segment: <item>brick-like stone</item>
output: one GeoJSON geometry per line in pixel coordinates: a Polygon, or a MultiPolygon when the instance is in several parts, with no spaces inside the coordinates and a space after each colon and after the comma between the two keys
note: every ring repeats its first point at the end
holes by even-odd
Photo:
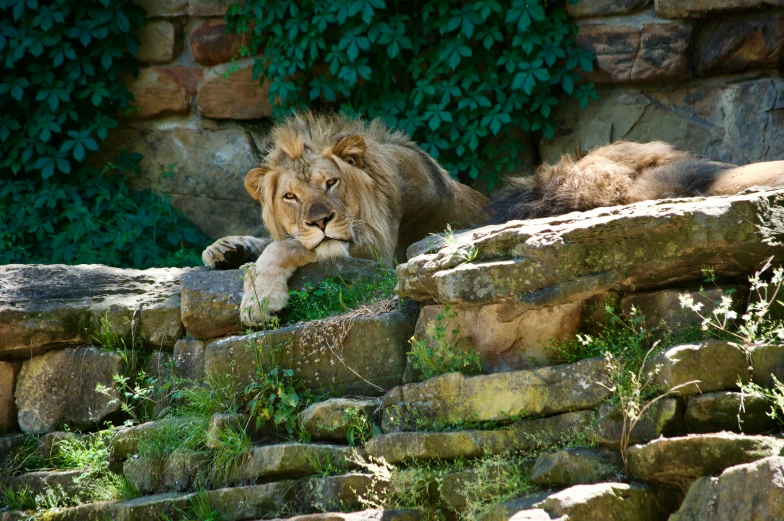
{"type": "Polygon", "coordinates": [[[241,46],[245,44],[245,38],[235,33],[227,34],[227,23],[221,20],[210,20],[196,27],[189,33],[189,39],[193,55],[197,62],[205,66],[211,66],[231,61],[238,53],[241,46]]]}
{"type": "Polygon", "coordinates": [[[654,0],[654,5],[657,16],[664,18],[696,18],[721,15],[741,11],[755,10],[768,5],[776,6],[782,4],[781,0],[654,0]]]}
{"type": "MultiPolygon", "coordinates": [[[[298,418],[299,425],[308,432],[313,440],[320,440],[342,442],[346,442],[349,430],[352,426],[356,427],[356,421],[364,421],[369,431],[377,422],[381,404],[380,400],[364,400],[349,398],[333,398],[315,403],[299,413],[298,418]]],[[[359,437],[359,433],[353,432],[354,436],[359,437]]]]}
{"type": "Polygon", "coordinates": [[[615,483],[603,483],[590,485],[577,485],[549,496],[534,506],[554,516],[566,516],[566,519],[574,521],[608,519],[643,521],[663,521],[677,509],[683,496],[674,491],[635,484],[615,483]]]}
{"type": "Polygon", "coordinates": [[[755,346],[751,347],[751,363],[752,381],[758,385],[767,388],[773,388],[775,384],[774,378],[781,382],[784,382],[784,346],[777,343],[755,346]]]}
{"type": "MultiPolygon", "coordinates": [[[[487,372],[495,372],[529,368],[535,363],[547,363],[547,348],[553,342],[574,334],[580,323],[584,306],[582,302],[571,303],[542,309],[532,310],[526,306],[511,301],[478,306],[466,305],[451,305],[449,314],[456,313],[455,317],[446,317],[441,320],[440,327],[447,327],[448,332],[459,327],[462,340],[458,348],[475,349],[479,354],[483,370],[487,372]]],[[[445,305],[428,305],[421,309],[415,332],[415,339],[431,343],[435,329],[439,324],[438,317],[445,313],[445,305]]],[[[451,335],[447,332],[447,338],[451,341],[451,335]]]]}
{"type": "Polygon", "coordinates": [[[225,78],[224,73],[228,71],[227,66],[219,66],[205,74],[204,81],[199,89],[196,99],[199,108],[203,116],[213,119],[251,120],[272,117],[272,108],[268,96],[269,83],[261,84],[259,80],[253,78],[253,63],[251,59],[236,63],[240,68],[225,78]]]}
{"type": "Polygon", "coordinates": [[[188,490],[193,484],[197,475],[206,463],[205,455],[200,452],[176,450],[160,460],[150,456],[132,457],[125,461],[123,465],[123,474],[130,484],[144,494],[167,492],[179,492],[188,490]]]}
{"type": "Polygon", "coordinates": [[[735,466],[727,469],[718,477],[701,477],[691,486],[679,510],[669,518],[669,521],[772,521],[781,519],[784,511],[784,457],[773,456],[751,463],[735,466]]]}
{"type": "Polygon", "coordinates": [[[468,421],[501,421],[511,416],[551,414],[583,409],[591,409],[601,404],[611,393],[599,383],[606,380],[605,364],[602,359],[588,359],[571,364],[528,370],[467,377],[459,373],[451,373],[439,376],[418,384],[410,384],[395,388],[383,397],[383,431],[390,431],[411,428],[395,420],[404,411],[416,417],[420,429],[424,426],[447,425],[468,421]]]}
{"type": "Polygon", "coordinates": [[[565,443],[577,436],[585,435],[593,420],[593,411],[582,411],[562,414],[540,419],[519,421],[508,427],[495,430],[472,430],[441,432],[398,432],[375,437],[365,443],[365,449],[370,456],[384,458],[390,465],[412,460],[449,460],[459,458],[470,458],[503,453],[512,450],[524,452],[544,448],[560,443],[565,443]]]}
{"type": "Polygon", "coordinates": [[[722,20],[704,28],[697,54],[696,71],[701,75],[737,72],[755,69],[774,69],[782,64],[784,52],[784,13],[777,12],[758,16],[728,21],[722,20]]]}
{"type": "Polygon", "coordinates": [[[531,478],[533,483],[552,487],[599,483],[605,481],[612,481],[621,477],[623,473],[621,456],[618,451],[609,449],[576,447],[541,455],[537,460],[533,468],[531,478]]]}
{"type": "Polygon", "coordinates": [[[168,66],[161,66],[155,67],[155,70],[161,74],[169,75],[189,98],[197,95],[198,87],[204,76],[204,71],[199,67],[192,67],[177,65],[172,65],[168,66]]]}
{"type": "Polygon", "coordinates": [[[323,325],[313,322],[283,328],[276,330],[226,338],[209,343],[206,348],[204,369],[206,375],[217,374],[221,375],[232,374],[239,385],[246,385],[254,379],[256,368],[256,361],[253,350],[258,350],[262,358],[269,364],[273,352],[278,351],[277,360],[285,366],[294,369],[297,376],[304,379],[308,388],[317,391],[331,390],[337,396],[355,395],[376,396],[401,383],[406,360],[409,340],[413,331],[414,319],[403,312],[396,311],[378,315],[356,317],[341,344],[331,351],[324,343],[314,344],[319,338],[332,338],[333,332],[324,331],[323,325]]]}
{"type": "Polygon", "coordinates": [[[319,468],[328,464],[338,468],[348,468],[349,462],[353,449],[345,446],[318,444],[296,443],[279,444],[253,447],[247,459],[229,471],[227,478],[227,484],[275,478],[294,478],[310,476],[319,472],[319,468]]]}
{"type": "Polygon", "coordinates": [[[177,341],[174,347],[173,362],[174,360],[174,373],[179,377],[192,380],[196,380],[204,377],[204,364],[205,342],[189,337],[177,341]]]}
{"type": "MultiPolygon", "coordinates": [[[[650,408],[646,412],[636,425],[631,434],[630,443],[643,443],[662,436],[684,435],[684,405],[682,400],[666,398],[660,400],[650,408]]],[[[605,403],[599,408],[597,417],[589,430],[589,438],[598,445],[606,447],[619,448],[623,429],[623,413],[619,407],[610,403],[605,403]]]]}
{"type": "Polygon", "coordinates": [[[189,110],[189,105],[184,92],[173,78],[167,74],[163,74],[155,68],[147,68],[139,70],[139,76],[128,83],[128,88],[133,95],[134,99],[130,104],[135,110],[127,115],[134,119],[147,119],[155,117],[161,117],[179,114],[186,114],[189,110]]]}
{"type": "Polygon", "coordinates": [[[684,294],[690,294],[696,303],[700,303],[704,306],[701,313],[705,316],[711,313],[715,305],[721,301],[722,295],[730,296],[738,309],[745,305],[748,295],[748,286],[732,285],[700,291],[694,288],[686,290],[680,289],[666,289],[652,292],[636,293],[624,296],[621,301],[621,308],[627,318],[632,319],[632,308],[636,308],[638,315],[644,316],[645,327],[655,327],[663,325],[673,331],[691,327],[700,327],[702,320],[699,315],[690,309],[681,307],[680,296],[684,294]]]}
{"type": "Polygon", "coordinates": [[[44,434],[64,425],[80,428],[88,428],[99,424],[120,412],[120,405],[117,401],[111,403],[117,396],[116,382],[112,379],[115,375],[124,373],[127,364],[120,353],[88,347],[77,349],[66,349],[45,354],[25,361],[19,374],[16,392],[19,425],[24,432],[30,434],[44,434]],[[96,384],[101,384],[110,389],[109,396],[96,392],[96,384]]]}
{"type": "Polygon", "coordinates": [[[16,385],[17,376],[21,366],[21,362],[0,362],[0,434],[9,433],[18,430],[17,417],[17,409],[14,400],[14,392],[16,385]]]}
{"type": "Polygon", "coordinates": [[[207,17],[214,16],[223,17],[226,13],[228,8],[235,0],[189,0],[188,15],[196,17],[207,17]]]}
{"type": "Polygon", "coordinates": [[[341,475],[310,479],[303,484],[304,500],[306,511],[315,512],[329,512],[351,510],[358,510],[362,508],[361,498],[366,498],[373,493],[377,494],[382,493],[383,487],[381,481],[368,474],[350,473],[341,475]]]}
{"type": "Polygon", "coordinates": [[[614,15],[626,14],[638,11],[650,4],[651,0],[581,0],[575,3],[567,2],[566,7],[567,14],[571,18],[583,18],[614,15]]]}
{"type": "Polygon", "coordinates": [[[717,392],[693,396],[688,399],[684,420],[686,431],[690,433],[706,433],[727,431],[750,434],[758,434],[770,431],[775,428],[777,424],[776,420],[768,415],[772,406],[766,399],[761,396],[751,394],[732,392],[717,392]]]}
{"type": "Polygon", "coordinates": [[[174,26],[170,21],[164,20],[154,20],[146,23],[137,31],[137,35],[140,41],[140,45],[135,56],[141,62],[158,64],[172,62],[176,56],[176,32],[174,26]]]}
{"type": "Polygon", "coordinates": [[[691,24],[673,22],[632,24],[601,22],[586,22],[578,24],[577,44],[594,53],[597,58],[597,71],[590,75],[592,80],[603,82],[644,82],[683,78],[688,74],[687,66],[688,62],[687,52],[692,30],[691,24]]]}
{"type": "Polygon", "coordinates": [[[700,382],[682,387],[676,391],[676,395],[689,396],[700,393],[736,389],[739,382],[748,383],[750,374],[745,353],[737,346],[725,341],[707,340],[700,342],[675,346],[665,350],[649,360],[646,365],[646,371],[653,371],[655,366],[660,366],[660,371],[653,377],[653,382],[660,390],[665,391],[695,380],[700,382]]]}
{"type": "Polygon", "coordinates": [[[765,436],[750,436],[727,433],[716,434],[702,434],[676,438],[663,438],[652,441],[644,445],[635,445],[629,449],[629,472],[633,478],[667,487],[678,487],[685,493],[694,481],[702,475],[718,475],[725,469],[733,466],[751,462],[770,456],[778,456],[784,446],[784,440],[765,436]]]}
{"type": "Polygon", "coordinates": [[[188,9],[188,0],[134,0],[136,4],[141,6],[145,9],[147,18],[158,17],[168,17],[181,16],[186,14],[188,9]]]}

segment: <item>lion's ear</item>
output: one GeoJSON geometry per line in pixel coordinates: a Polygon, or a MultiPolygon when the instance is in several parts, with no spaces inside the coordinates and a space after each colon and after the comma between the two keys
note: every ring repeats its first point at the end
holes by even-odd
{"type": "Polygon", "coordinates": [[[362,166],[363,160],[366,150],[366,144],[363,138],[358,135],[350,135],[339,140],[334,146],[332,150],[334,154],[350,164],[358,166],[362,166]]]}
{"type": "Polygon", "coordinates": [[[263,197],[263,176],[270,172],[270,169],[265,167],[251,169],[246,175],[244,185],[249,194],[255,199],[261,201],[263,197]]]}

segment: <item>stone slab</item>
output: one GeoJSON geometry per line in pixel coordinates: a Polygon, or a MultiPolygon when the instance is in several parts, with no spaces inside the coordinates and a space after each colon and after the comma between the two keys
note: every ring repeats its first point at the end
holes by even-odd
{"type": "Polygon", "coordinates": [[[8,265],[0,267],[0,359],[17,358],[29,358],[55,348],[89,342],[103,320],[107,320],[114,332],[130,347],[133,327],[137,328],[136,338],[143,340],[149,347],[173,346],[182,328],[179,315],[180,299],[180,276],[190,270],[177,268],[157,268],[145,270],[122,269],[99,265],[8,265]]]}
{"type": "Polygon", "coordinates": [[[197,94],[196,102],[202,115],[207,118],[216,119],[243,120],[254,120],[272,117],[272,107],[268,97],[269,83],[262,83],[253,77],[253,59],[246,59],[231,63],[232,71],[226,76],[229,66],[220,64],[207,72],[197,94]]]}
{"type": "Polygon", "coordinates": [[[688,433],[706,433],[727,431],[750,434],[759,434],[771,431],[777,426],[776,420],[768,415],[773,405],[761,396],[745,394],[734,392],[716,392],[693,396],[688,399],[685,415],[685,428],[688,433]]]}
{"type": "Polygon", "coordinates": [[[16,405],[14,399],[14,392],[16,385],[16,379],[21,366],[21,362],[0,362],[0,434],[10,433],[18,429],[16,405]]]}
{"type": "Polygon", "coordinates": [[[146,23],[137,31],[137,35],[140,41],[140,45],[135,56],[140,62],[149,63],[168,63],[174,60],[176,55],[175,50],[177,41],[175,27],[169,20],[153,20],[146,23]]]}
{"type": "MultiPolygon", "coordinates": [[[[346,442],[350,427],[357,428],[357,422],[364,422],[368,429],[378,423],[381,401],[346,398],[333,398],[313,404],[298,414],[298,422],[301,428],[308,432],[313,440],[342,442],[346,442]]],[[[358,433],[353,434],[358,437],[358,433]]]]}
{"type": "Polygon", "coordinates": [[[784,446],[784,440],[763,436],[748,436],[729,433],[691,435],[684,437],[654,440],[644,445],[635,445],[629,449],[629,472],[633,478],[666,487],[678,487],[685,493],[694,481],[702,475],[718,475],[725,469],[733,466],[751,462],[770,456],[778,456],[784,446]]]}
{"type": "Polygon", "coordinates": [[[420,429],[431,426],[455,424],[468,421],[502,421],[511,417],[546,415],[598,407],[611,393],[599,383],[606,380],[605,365],[602,359],[587,359],[572,364],[470,377],[457,373],[450,373],[436,377],[421,383],[405,385],[394,389],[384,396],[382,428],[385,432],[411,428],[394,417],[400,419],[401,413],[415,416],[420,429]]]}
{"type": "MultiPolygon", "coordinates": [[[[635,425],[630,438],[631,443],[643,443],[662,436],[675,436],[684,434],[684,406],[683,401],[678,399],[665,398],[660,400],[646,412],[641,420],[635,425]]],[[[605,403],[600,406],[594,422],[589,430],[590,439],[598,445],[616,449],[620,447],[621,436],[623,427],[623,415],[619,407],[610,403],[605,403]]]]}
{"type": "Polygon", "coordinates": [[[348,459],[354,450],[344,446],[321,444],[293,443],[280,444],[253,447],[246,461],[242,462],[228,473],[227,484],[254,481],[261,479],[268,480],[274,478],[298,478],[317,474],[321,468],[331,465],[338,468],[348,468],[348,459]]]}
{"type": "Polygon", "coordinates": [[[593,484],[608,481],[613,481],[622,477],[623,469],[621,457],[618,451],[608,449],[588,447],[584,448],[569,448],[564,450],[542,454],[536,461],[532,471],[531,479],[533,483],[552,488],[562,486],[568,486],[582,484],[593,484]]]}
{"type": "Polygon", "coordinates": [[[738,19],[722,20],[707,26],[699,43],[696,61],[696,73],[701,75],[728,73],[757,69],[775,69],[782,63],[784,48],[784,12],[771,12],[756,16],[738,19]]]}
{"type": "Polygon", "coordinates": [[[784,252],[779,241],[784,231],[784,221],[778,208],[784,201],[784,189],[753,191],[736,196],[654,201],[568,214],[557,217],[510,222],[502,225],[488,226],[455,234],[453,246],[430,240],[422,241],[409,247],[409,262],[397,266],[398,280],[396,292],[400,296],[426,301],[435,299],[442,303],[485,303],[511,300],[529,305],[533,309],[582,300],[615,288],[630,290],[653,289],[702,278],[701,266],[712,265],[719,277],[751,273],[761,261],[784,252]],[[478,249],[476,258],[468,263],[460,252],[472,247],[478,249]],[[433,248],[435,253],[420,253],[433,248]]]}
{"type": "Polygon", "coordinates": [[[255,376],[256,366],[255,351],[269,364],[274,359],[283,366],[294,369],[296,376],[304,379],[308,388],[317,391],[329,390],[337,397],[351,395],[376,396],[401,383],[406,361],[409,340],[414,328],[414,319],[400,310],[373,316],[361,316],[354,319],[342,343],[331,348],[317,339],[340,338],[316,322],[286,327],[276,330],[231,337],[211,342],[206,347],[204,369],[206,375],[233,375],[240,386],[248,385],[255,376]]]}

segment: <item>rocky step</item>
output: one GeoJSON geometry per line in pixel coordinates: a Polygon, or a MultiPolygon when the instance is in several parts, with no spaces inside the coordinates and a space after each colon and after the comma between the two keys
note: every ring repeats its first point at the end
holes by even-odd
{"type": "Polygon", "coordinates": [[[696,434],[683,437],[658,439],[643,445],[635,445],[629,449],[629,472],[633,478],[660,486],[679,488],[685,493],[695,480],[703,476],[716,476],[727,468],[772,456],[779,456],[784,448],[784,439],[768,436],[759,436],[743,435],[725,432],[713,434],[696,434]]]}
{"type": "Polygon", "coordinates": [[[609,482],[589,485],[577,485],[555,493],[547,492],[530,494],[520,498],[508,501],[496,506],[481,518],[482,521],[505,521],[509,520],[548,521],[554,520],[567,521],[593,521],[604,519],[639,521],[666,521],[671,513],[677,510],[683,497],[681,493],[675,490],[657,488],[645,485],[609,482]]]}
{"type": "Polygon", "coordinates": [[[407,253],[409,261],[398,266],[398,295],[419,300],[459,305],[475,305],[509,300],[519,304],[517,313],[579,301],[612,289],[631,288],[638,290],[661,288],[691,280],[702,280],[701,266],[711,265],[721,277],[750,274],[766,258],[783,255],[784,247],[778,239],[784,232],[784,222],[778,210],[784,198],[784,189],[748,191],[736,196],[649,201],[623,206],[573,213],[550,218],[510,222],[502,225],[488,226],[458,233],[447,243],[443,238],[431,237],[410,246],[407,253]],[[467,263],[469,251],[476,252],[467,263]]]}
{"type": "Polygon", "coordinates": [[[284,519],[280,518],[270,521],[423,521],[428,518],[421,512],[414,509],[406,509],[402,510],[366,510],[355,512],[346,513],[342,512],[332,512],[302,515],[284,519]]]}
{"type": "Polygon", "coordinates": [[[283,481],[269,484],[220,489],[199,493],[169,493],[142,497],[122,502],[103,502],[87,504],[69,508],[50,510],[43,514],[41,518],[46,521],[85,521],[97,519],[111,519],[117,521],[147,521],[165,516],[175,517],[182,511],[188,511],[201,493],[223,521],[238,521],[278,516],[287,508],[296,495],[296,482],[283,481]]]}

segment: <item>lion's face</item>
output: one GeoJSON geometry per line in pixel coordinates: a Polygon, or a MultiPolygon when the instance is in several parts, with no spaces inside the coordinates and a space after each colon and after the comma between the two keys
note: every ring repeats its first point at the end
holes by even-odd
{"type": "Polygon", "coordinates": [[[354,241],[354,225],[360,211],[359,204],[351,187],[353,170],[357,170],[361,159],[355,155],[335,155],[336,145],[334,149],[318,153],[305,146],[300,154],[293,158],[286,154],[276,160],[275,164],[252,170],[247,175],[245,185],[251,194],[262,202],[264,222],[275,240],[294,238],[298,240],[307,248],[316,252],[318,258],[322,259],[349,255],[349,247],[354,241]]]}

